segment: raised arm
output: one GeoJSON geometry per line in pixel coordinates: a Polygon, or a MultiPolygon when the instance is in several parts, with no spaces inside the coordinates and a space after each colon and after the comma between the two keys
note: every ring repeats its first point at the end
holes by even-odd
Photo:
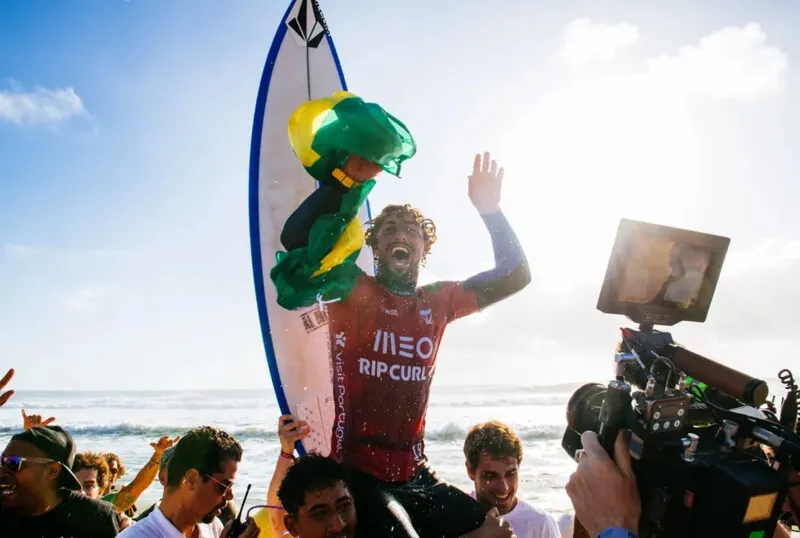
{"type": "Polygon", "coordinates": [[[342,169],[335,169],[332,178],[311,194],[287,220],[280,238],[286,251],[277,253],[277,263],[270,271],[270,277],[277,292],[277,302],[281,307],[290,310],[311,305],[320,300],[346,299],[362,273],[356,262],[364,242],[364,236],[357,216],[375,182],[370,176],[375,175],[381,167],[358,157],[350,157],[342,169]]]}
{"type": "Polygon", "coordinates": [[[345,195],[353,188],[359,186],[364,182],[374,178],[381,170],[379,166],[357,156],[351,156],[344,165],[343,169],[334,171],[331,181],[321,184],[290,216],[285,223],[281,236],[281,242],[285,249],[289,251],[308,246],[310,228],[324,215],[331,215],[341,212],[345,195]]]}
{"type": "Polygon", "coordinates": [[[469,178],[469,194],[473,204],[479,212],[490,235],[493,247],[495,267],[471,277],[464,282],[464,290],[475,292],[478,305],[481,309],[508,297],[521,290],[531,282],[531,274],[527,259],[520,243],[510,224],[500,208],[500,199],[504,169],[498,167],[487,151],[483,156],[476,155],[472,174],[469,178]]]}
{"type": "Polygon", "coordinates": [[[168,436],[164,436],[156,443],[151,443],[154,453],[150,460],[146,463],[136,476],[131,482],[119,490],[114,498],[113,503],[118,512],[122,513],[131,508],[148,487],[152,484],[158,473],[159,464],[165,450],[175,444],[179,440],[179,436],[172,441],[168,436]]]}
{"type": "MultiPolygon", "coordinates": [[[[278,494],[281,484],[294,460],[294,451],[295,443],[307,437],[310,432],[308,424],[304,421],[297,422],[291,415],[280,416],[278,432],[281,445],[281,453],[277,460],[274,472],[268,488],[267,504],[271,506],[282,506],[278,494]]],[[[274,509],[269,509],[270,522],[272,527],[272,536],[279,537],[287,534],[284,519],[285,512],[274,509]]]]}

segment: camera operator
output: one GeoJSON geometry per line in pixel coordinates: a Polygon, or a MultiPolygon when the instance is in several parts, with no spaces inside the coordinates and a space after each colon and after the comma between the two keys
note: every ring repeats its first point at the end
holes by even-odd
{"type": "Polygon", "coordinates": [[[641,510],[639,495],[628,449],[629,431],[623,430],[618,434],[614,448],[616,464],[602,447],[595,432],[587,431],[581,435],[583,449],[576,453],[578,468],[571,476],[566,486],[566,491],[572,502],[575,512],[575,519],[580,521],[590,537],[605,538],[635,538],[641,510]]]}
{"type": "MultiPolygon", "coordinates": [[[[566,486],[566,491],[572,502],[575,512],[575,519],[580,521],[590,537],[605,538],[637,538],[636,531],[641,511],[639,495],[628,449],[629,433],[626,429],[618,433],[614,449],[614,458],[613,462],[602,447],[595,432],[587,431],[582,434],[581,439],[584,448],[576,453],[578,468],[571,476],[566,486]]],[[[791,538],[791,532],[778,522],[772,538],[791,538]]]]}

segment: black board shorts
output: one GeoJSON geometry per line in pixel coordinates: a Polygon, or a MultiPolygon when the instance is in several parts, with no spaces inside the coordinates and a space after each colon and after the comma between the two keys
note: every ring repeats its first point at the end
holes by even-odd
{"type": "Polygon", "coordinates": [[[457,538],[480,527],[484,522],[487,510],[468,494],[440,479],[428,465],[424,464],[407,483],[385,483],[368,474],[351,470],[349,483],[355,502],[357,518],[357,538],[457,538]]]}

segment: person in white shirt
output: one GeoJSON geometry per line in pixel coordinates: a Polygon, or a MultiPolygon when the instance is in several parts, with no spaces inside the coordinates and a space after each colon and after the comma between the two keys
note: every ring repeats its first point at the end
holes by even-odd
{"type": "Polygon", "coordinates": [[[512,428],[498,421],[490,421],[472,427],[466,436],[464,447],[465,462],[468,475],[475,485],[473,495],[486,509],[496,508],[503,519],[509,522],[516,538],[560,538],[559,528],[554,518],[546,512],[517,497],[519,478],[519,468],[522,460],[523,450],[521,441],[512,428]]]}
{"type": "MultiPolygon", "coordinates": [[[[162,500],[156,505],[151,513],[117,536],[125,538],[225,538],[230,534],[230,524],[224,528],[218,518],[227,502],[233,498],[233,488],[243,451],[241,445],[229,434],[216,428],[206,426],[191,429],[174,447],[166,467],[166,484],[162,500]]],[[[241,538],[257,538],[260,529],[251,520],[241,538]]]]}

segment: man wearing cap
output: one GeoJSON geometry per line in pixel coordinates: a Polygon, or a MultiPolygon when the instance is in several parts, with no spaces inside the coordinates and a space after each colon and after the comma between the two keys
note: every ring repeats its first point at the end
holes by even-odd
{"type": "Polygon", "coordinates": [[[34,536],[38,538],[98,538],[115,537],[120,531],[121,522],[119,515],[111,504],[89,498],[81,493],[81,485],[71,469],[76,453],[74,441],[69,434],[58,426],[32,428],[13,436],[0,457],[0,536],[5,538],[34,536]]]}

